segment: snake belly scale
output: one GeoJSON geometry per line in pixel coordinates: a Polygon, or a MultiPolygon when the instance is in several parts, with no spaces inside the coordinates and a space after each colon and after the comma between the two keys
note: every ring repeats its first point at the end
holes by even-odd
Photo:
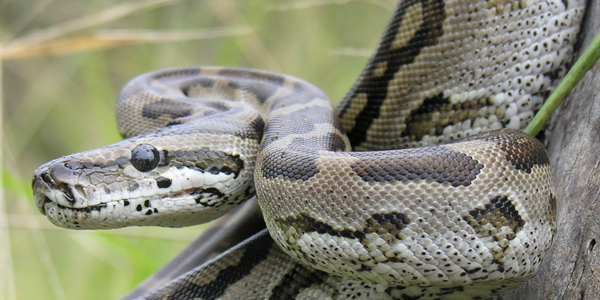
{"type": "Polygon", "coordinates": [[[518,130],[526,125],[568,67],[585,2],[579,1],[460,1],[424,0],[399,3],[373,56],[349,93],[335,111],[327,97],[315,86],[295,77],[256,70],[211,67],[168,69],[141,75],[125,86],[117,103],[118,126],[126,140],[103,148],[66,156],[47,163],[36,169],[33,180],[34,197],[41,212],[59,226],[82,229],[153,225],[177,227],[196,224],[216,218],[256,194],[271,238],[264,232],[147,297],[162,299],[268,298],[273,299],[476,299],[491,296],[535,276],[556,232],[556,202],[549,159],[541,143],[518,130]]]}

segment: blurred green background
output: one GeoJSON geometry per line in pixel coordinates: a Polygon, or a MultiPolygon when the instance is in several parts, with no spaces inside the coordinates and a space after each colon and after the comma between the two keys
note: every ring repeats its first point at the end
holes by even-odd
{"type": "Polygon", "coordinates": [[[2,117],[2,192],[4,197],[0,199],[0,299],[116,299],[125,294],[172,257],[201,232],[203,226],[179,229],[149,228],[131,228],[107,231],[73,231],[54,227],[34,207],[30,185],[31,177],[36,166],[59,156],[100,147],[120,140],[114,120],[114,103],[120,89],[129,79],[148,71],[175,66],[214,65],[263,69],[297,76],[317,85],[337,104],[359,74],[376,44],[394,6],[394,0],[302,0],[286,1],[264,0],[130,1],[32,0],[0,0],[0,37],[2,117]]]}

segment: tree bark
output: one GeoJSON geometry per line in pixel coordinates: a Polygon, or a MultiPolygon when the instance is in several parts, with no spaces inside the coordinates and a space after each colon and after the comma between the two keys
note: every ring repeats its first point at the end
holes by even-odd
{"type": "MultiPolygon", "coordinates": [[[[555,113],[545,133],[544,139],[554,170],[555,186],[559,201],[557,207],[557,233],[553,246],[545,259],[538,275],[530,281],[495,298],[502,299],[600,299],[600,233],[600,157],[598,153],[600,147],[600,64],[596,64],[569,95],[555,113]]],[[[583,52],[600,30],[600,4],[598,0],[590,0],[580,35],[581,43],[577,57],[583,52]]]]}

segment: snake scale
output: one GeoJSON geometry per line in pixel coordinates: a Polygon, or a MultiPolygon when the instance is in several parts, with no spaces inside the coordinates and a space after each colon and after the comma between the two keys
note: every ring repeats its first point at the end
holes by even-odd
{"type": "Polygon", "coordinates": [[[57,226],[82,229],[153,225],[179,227],[210,221],[256,194],[268,229],[149,295],[150,299],[482,299],[522,283],[536,274],[556,232],[556,203],[549,160],[541,142],[521,132],[568,68],[584,10],[585,1],[489,0],[408,0],[399,2],[376,50],[361,75],[336,110],[324,94],[312,84],[290,76],[255,70],[212,67],[197,67],[163,70],[140,75],[125,86],[117,102],[118,127],[125,140],[102,148],[58,158],[36,169],[33,180],[34,198],[39,209],[57,226]]]}

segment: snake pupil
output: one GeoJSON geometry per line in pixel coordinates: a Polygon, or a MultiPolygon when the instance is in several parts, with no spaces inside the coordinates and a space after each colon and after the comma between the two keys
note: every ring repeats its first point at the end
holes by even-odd
{"type": "Polygon", "coordinates": [[[159,153],[157,149],[151,145],[147,144],[140,144],[132,150],[131,161],[132,165],[140,172],[147,172],[152,170],[158,166],[159,160],[159,153]]]}

